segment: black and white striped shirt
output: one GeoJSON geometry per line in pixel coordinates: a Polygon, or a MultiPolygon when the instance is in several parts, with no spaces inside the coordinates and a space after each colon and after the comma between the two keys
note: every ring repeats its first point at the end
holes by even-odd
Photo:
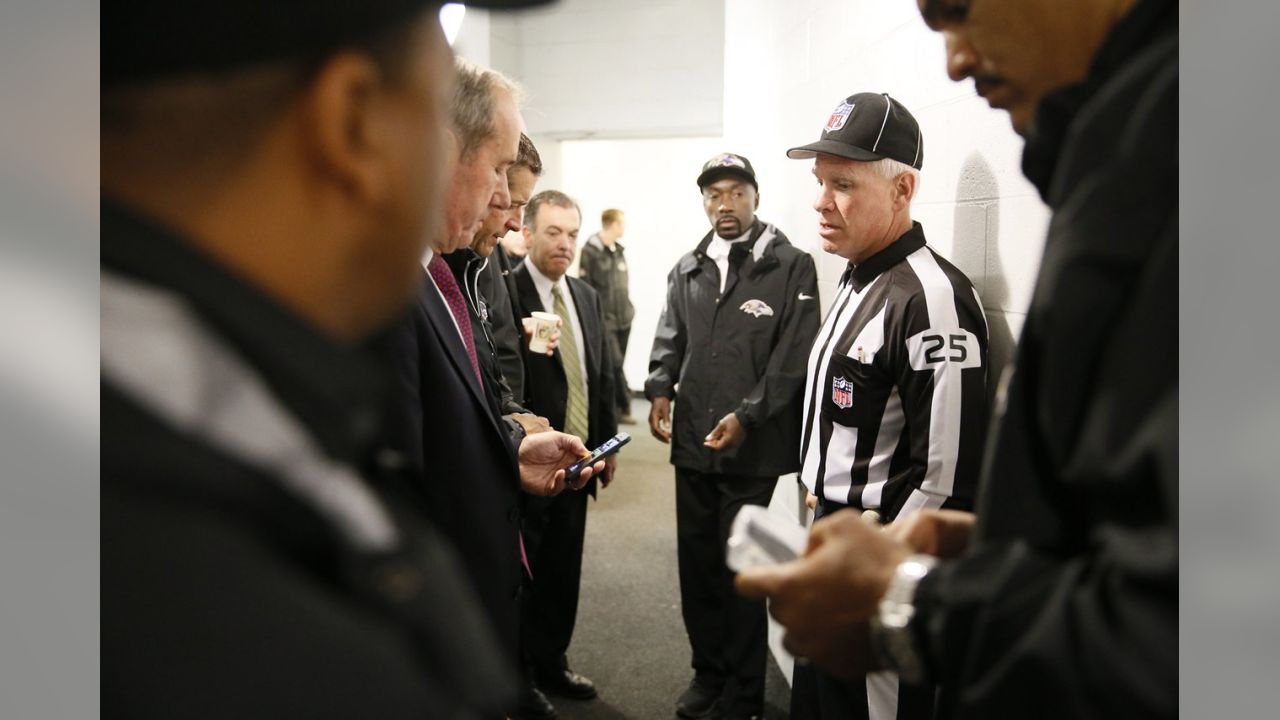
{"type": "Polygon", "coordinates": [[[986,427],[986,374],[988,339],[984,312],[976,292],[965,275],[926,246],[922,227],[915,222],[911,230],[885,249],[844,273],[837,296],[810,353],[805,397],[800,478],[824,503],[878,510],[884,523],[919,509],[971,508],[986,427]]]}

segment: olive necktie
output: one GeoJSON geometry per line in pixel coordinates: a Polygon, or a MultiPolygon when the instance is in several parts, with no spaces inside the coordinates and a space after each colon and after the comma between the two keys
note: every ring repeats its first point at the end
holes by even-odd
{"type": "Polygon", "coordinates": [[[560,285],[556,284],[552,288],[554,311],[561,319],[561,333],[558,346],[568,388],[565,421],[563,431],[579,437],[585,442],[589,433],[589,423],[585,387],[582,376],[578,343],[575,337],[571,315],[568,310],[560,289],[560,285]]]}

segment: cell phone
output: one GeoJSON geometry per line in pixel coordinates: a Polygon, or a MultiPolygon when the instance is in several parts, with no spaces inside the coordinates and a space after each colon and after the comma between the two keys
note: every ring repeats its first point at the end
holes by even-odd
{"type": "Polygon", "coordinates": [[[566,468],[565,483],[569,484],[577,480],[582,470],[602,459],[618,452],[620,448],[631,440],[631,436],[625,432],[620,432],[595,449],[589,457],[581,460],[566,468]]]}
{"type": "Polygon", "coordinates": [[[807,546],[808,534],[803,526],[771,512],[766,507],[744,504],[733,521],[726,549],[726,563],[735,573],[751,567],[787,562],[795,559],[801,555],[807,546]]]}

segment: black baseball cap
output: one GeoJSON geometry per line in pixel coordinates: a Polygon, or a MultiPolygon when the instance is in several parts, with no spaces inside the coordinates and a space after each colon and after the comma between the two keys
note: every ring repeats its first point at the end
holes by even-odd
{"type": "Polygon", "coordinates": [[[707,185],[726,175],[736,176],[749,181],[757,190],[759,189],[754,170],[750,162],[746,157],[732,153],[721,153],[711,158],[704,163],[697,179],[698,188],[703,188],[707,185]]]}
{"type": "Polygon", "coordinates": [[[923,159],[922,136],[915,118],[900,102],[884,93],[859,93],[846,98],[838,104],[829,117],[817,142],[787,150],[787,157],[794,159],[808,159],[820,153],[858,161],[873,161],[883,159],[893,159],[920,170],[923,159]]]}
{"type": "MultiPolygon", "coordinates": [[[[438,11],[443,2],[434,0],[107,0],[101,9],[101,82],[104,87],[139,83],[170,77],[219,73],[263,63],[296,59],[321,58],[337,49],[367,41],[431,11],[438,11]]],[[[507,9],[546,4],[549,0],[469,0],[468,7],[507,9]]]]}

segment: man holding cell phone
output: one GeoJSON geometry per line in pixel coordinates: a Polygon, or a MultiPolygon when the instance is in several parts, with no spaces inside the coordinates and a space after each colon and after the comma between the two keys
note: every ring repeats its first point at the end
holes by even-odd
{"type": "MultiPolygon", "coordinates": [[[[549,420],[551,427],[582,439],[590,449],[608,441],[617,431],[613,358],[608,348],[603,309],[598,294],[583,280],[565,275],[575,257],[581,214],[577,204],[566,194],[549,189],[537,194],[526,204],[523,229],[529,254],[512,272],[523,316],[543,316],[547,312],[559,320],[559,341],[551,355],[532,350],[525,355],[525,405],[530,411],[549,420]]],[[[556,497],[526,497],[524,526],[533,581],[524,601],[521,632],[522,650],[530,681],[518,717],[554,717],[555,710],[540,692],[585,700],[596,696],[593,682],[569,669],[566,656],[576,619],[586,519],[587,495],[596,493],[594,478],[585,487],[586,492],[566,492],[556,497]]],[[[600,484],[606,488],[613,478],[618,456],[608,455],[600,484]]]]}

